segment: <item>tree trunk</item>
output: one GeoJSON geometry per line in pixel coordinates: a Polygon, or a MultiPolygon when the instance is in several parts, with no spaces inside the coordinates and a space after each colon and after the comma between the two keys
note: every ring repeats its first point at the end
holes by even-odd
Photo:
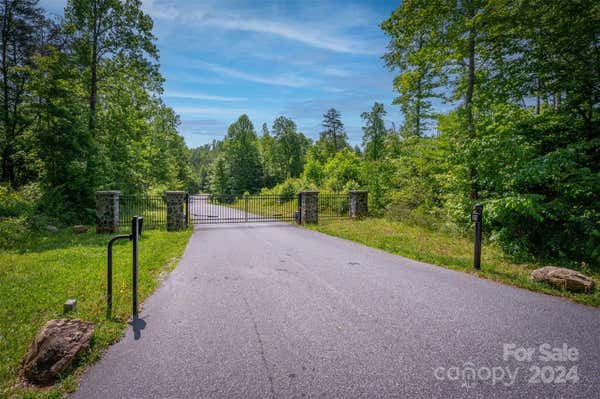
{"type": "Polygon", "coordinates": [[[94,46],[91,69],[91,84],[89,102],[89,113],[90,111],[89,120],[89,129],[93,137],[95,132],[96,124],[96,114],[97,92],[97,62],[95,52],[95,44],[94,46]]]}
{"type": "Polygon", "coordinates": [[[337,153],[338,149],[337,140],[337,136],[336,131],[334,126],[332,130],[332,135],[334,146],[334,153],[337,153]]]}
{"type": "Polygon", "coordinates": [[[12,165],[10,159],[10,147],[12,139],[9,136],[9,111],[10,107],[9,102],[9,94],[8,71],[9,67],[8,62],[8,39],[10,27],[11,14],[9,1],[4,0],[4,8],[2,36],[2,59],[1,72],[2,70],[3,109],[2,122],[4,126],[5,136],[5,142],[3,143],[2,156],[2,180],[7,182],[12,185],[13,181],[12,165]]]}
{"type": "MultiPolygon", "coordinates": [[[[473,112],[473,98],[475,79],[475,29],[471,27],[468,37],[468,53],[467,90],[465,98],[466,122],[467,122],[468,136],[469,140],[475,140],[475,130],[473,112]]],[[[475,164],[470,161],[469,170],[469,174],[471,185],[470,198],[474,200],[478,199],[478,195],[477,172],[475,164]]],[[[472,20],[474,16],[471,10],[469,16],[472,20]]]]}
{"type": "Polygon", "coordinates": [[[96,119],[97,91],[97,79],[98,51],[98,32],[99,28],[98,23],[99,18],[96,1],[93,5],[94,8],[92,17],[93,19],[92,40],[91,69],[90,94],[89,99],[89,127],[92,137],[95,137],[96,119]]]}

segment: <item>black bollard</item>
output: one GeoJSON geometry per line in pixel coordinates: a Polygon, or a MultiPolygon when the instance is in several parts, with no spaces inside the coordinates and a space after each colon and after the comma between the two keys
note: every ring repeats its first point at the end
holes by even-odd
{"type": "Polygon", "coordinates": [[[483,206],[479,203],[474,206],[474,208],[471,214],[471,221],[475,223],[475,230],[474,253],[474,264],[473,262],[474,269],[479,270],[481,267],[481,252],[482,230],[482,214],[483,206]]]}

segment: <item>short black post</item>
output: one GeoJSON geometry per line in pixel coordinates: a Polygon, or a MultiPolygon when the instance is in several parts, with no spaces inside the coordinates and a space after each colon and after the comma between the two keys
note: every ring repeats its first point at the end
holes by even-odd
{"type": "Polygon", "coordinates": [[[136,319],[138,318],[138,242],[140,234],[140,219],[137,215],[132,218],[132,227],[131,231],[132,247],[133,270],[132,271],[132,308],[133,318],[136,319]]]}
{"type": "Polygon", "coordinates": [[[481,252],[482,230],[482,214],[483,206],[479,203],[474,206],[471,216],[471,221],[475,223],[475,230],[474,253],[474,269],[479,270],[481,267],[481,252]]]}

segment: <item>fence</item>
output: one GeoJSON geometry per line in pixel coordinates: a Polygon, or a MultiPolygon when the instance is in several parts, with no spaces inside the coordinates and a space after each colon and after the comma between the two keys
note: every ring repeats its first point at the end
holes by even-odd
{"type": "Polygon", "coordinates": [[[212,194],[189,195],[182,191],[169,191],[162,195],[122,195],[117,191],[97,191],[96,198],[97,233],[110,233],[129,229],[130,221],[133,216],[140,216],[144,218],[144,226],[150,228],[165,227],[169,230],[178,230],[190,224],[237,223],[269,221],[297,221],[303,224],[318,223],[318,220],[365,217],[367,213],[367,191],[352,191],[347,194],[332,193],[304,192],[299,195],[245,195],[236,196],[232,195],[212,194]],[[300,209],[300,197],[304,198],[302,202],[304,208],[300,209]]]}
{"type": "Polygon", "coordinates": [[[342,194],[334,193],[336,194],[319,193],[318,198],[318,215],[319,219],[339,219],[348,217],[350,208],[349,203],[349,194],[342,194]]]}
{"type": "Polygon", "coordinates": [[[190,221],[195,224],[237,223],[271,221],[275,221],[279,220],[290,221],[294,221],[294,214],[298,209],[298,203],[296,197],[288,197],[280,195],[255,195],[239,196],[223,194],[202,194],[189,196],[190,221]]]}
{"type": "Polygon", "coordinates": [[[144,218],[144,227],[154,228],[161,227],[165,227],[167,222],[167,204],[165,196],[156,195],[154,196],[137,196],[128,195],[124,196],[119,196],[119,225],[126,231],[129,227],[133,216],[140,216],[144,218]]]}

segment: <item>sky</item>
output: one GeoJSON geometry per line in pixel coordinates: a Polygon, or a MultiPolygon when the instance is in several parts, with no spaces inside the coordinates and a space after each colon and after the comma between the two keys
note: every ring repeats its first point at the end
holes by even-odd
{"type": "MultiPolygon", "coordinates": [[[[258,134],[262,132],[262,124],[266,122],[270,129],[274,119],[282,115],[292,118],[301,132],[314,139],[318,138],[323,114],[332,106],[340,111],[351,145],[360,144],[362,140],[361,113],[370,109],[375,101],[383,103],[387,111],[386,124],[398,126],[402,121],[398,105],[391,105],[394,95],[392,84],[394,73],[386,68],[381,57],[385,53],[387,39],[378,26],[400,3],[393,1],[286,1],[245,1],[211,0],[203,1],[143,0],[143,10],[152,17],[160,55],[161,72],[165,79],[164,101],[181,116],[180,131],[189,147],[196,147],[224,137],[230,124],[244,113],[250,117],[258,134]]],[[[62,15],[66,0],[41,0],[39,4],[50,13],[62,15]]]]}

